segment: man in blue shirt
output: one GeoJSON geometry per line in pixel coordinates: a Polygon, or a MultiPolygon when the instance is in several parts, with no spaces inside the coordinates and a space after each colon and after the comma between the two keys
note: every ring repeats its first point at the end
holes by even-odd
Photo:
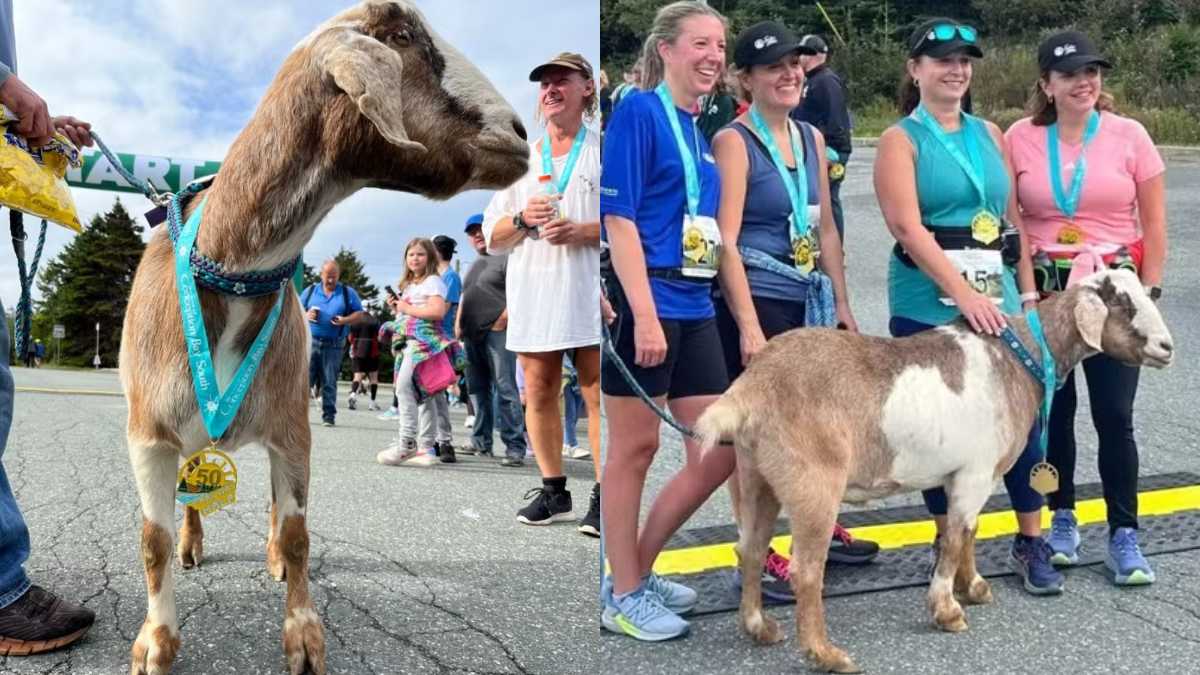
{"type": "Polygon", "coordinates": [[[340,266],[332,259],[325,262],[321,269],[319,284],[313,284],[302,293],[301,300],[309,321],[312,341],[310,359],[320,364],[323,426],[334,427],[336,412],[337,382],[349,326],[368,319],[356,291],[339,283],[340,266]]]}
{"type": "MultiPolygon", "coordinates": [[[[27,527],[16,501],[4,467],[0,463],[0,652],[11,656],[28,655],[66,646],[80,639],[93,624],[96,615],[90,610],[73,604],[30,582],[23,567],[30,552],[30,540],[27,527]]],[[[28,139],[31,147],[40,147],[56,129],[68,135],[76,145],[92,145],[89,125],[69,117],[51,118],[45,101],[16,76],[15,41],[11,0],[0,0],[0,102],[16,114],[20,121],[11,130],[28,139]]],[[[0,457],[6,447],[13,416],[14,385],[9,362],[10,346],[6,321],[0,321],[0,457]]],[[[0,305],[0,318],[5,315],[0,305]]]]}

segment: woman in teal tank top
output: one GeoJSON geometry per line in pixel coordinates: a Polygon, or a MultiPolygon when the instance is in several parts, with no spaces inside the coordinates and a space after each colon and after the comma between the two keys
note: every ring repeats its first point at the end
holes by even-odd
{"type": "MultiPolygon", "coordinates": [[[[1023,301],[1031,306],[1036,300],[1028,247],[1022,234],[1018,265],[1007,265],[1000,246],[1005,215],[1020,232],[1021,220],[1012,189],[1013,179],[1000,130],[993,124],[962,112],[962,99],[971,84],[972,58],[982,58],[974,30],[951,19],[933,19],[920,26],[909,38],[910,55],[901,98],[903,118],[881,136],[875,167],[875,188],[885,222],[898,242],[889,262],[890,331],[895,338],[917,333],[964,317],[975,331],[997,336],[1005,326],[1004,313],[1017,313],[1023,301]]],[[[1031,594],[1061,593],[1064,579],[1050,564],[1051,551],[1040,535],[1042,497],[1029,484],[1029,471],[1041,459],[1036,423],[1024,452],[1004,478],[1019,526],[1010,554],[1010,564],[1031,594]]],[[[947,498],[942,487],[924,491],[924,499],[938,526],[938,538],[946,526],[947,498]]]]}

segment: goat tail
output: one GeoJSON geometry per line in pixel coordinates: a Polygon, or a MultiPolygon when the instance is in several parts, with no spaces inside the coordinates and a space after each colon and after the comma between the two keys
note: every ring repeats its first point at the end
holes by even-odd
{"type": "Polygon", "coordinates": [[[740,433],[746,420],[745,412],[735,396],[730,396],[731,392],[727,392],[705,410],[697,420],[694,429],[702,448],[702,452],[707,452],[719,444],[733,444],[740,433]]]}

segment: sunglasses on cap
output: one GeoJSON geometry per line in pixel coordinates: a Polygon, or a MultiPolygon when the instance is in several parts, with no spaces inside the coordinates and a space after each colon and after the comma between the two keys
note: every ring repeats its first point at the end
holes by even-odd
{"type": "Polygon", "coordinates": [[[918,52],[927,41],[942,42],[953,40],[956,35],[964,42],[974,44],[977,39],[977,31],[970,25],[942,23],[931,27],[917,44],[913,47],[912,52],[918,52]]]}

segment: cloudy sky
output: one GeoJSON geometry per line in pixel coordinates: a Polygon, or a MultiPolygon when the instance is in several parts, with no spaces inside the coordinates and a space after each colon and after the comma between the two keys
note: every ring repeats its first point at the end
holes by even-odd
{"type": "MultiPolygon", "coordinates": [[[[91,122],[113,151],[219,161],[250,116],[284,58],[315,26],[355,3],[335,0],[258,0],[253,3],[230,0],[18,0],[15,5],[18,71],[23,80],[47,100],[52,114],[70,114],[91,122]]],[[[599,58],[599,0],[574,0],[552,3],[536,0],[414,0],[437,32],[474,62],[521,115],[533,136],[536,86],[526,80],[530,69],[561,51],[579,51],[596,66],[599,58]]],[[[357,250],[375,284],[394,283],[401,270],[402,246],[410,237],[444,233],[458,238],[466,262],[474,257],[461,230],[467,214],[482,211],[492,193],[472,190],[445,202],[432,202],[413,195],[365,189],[333,209],[305,250],[306,263],[318,262],[344,246],[357,250]]],[[[18,274],[9,243],[0,254],[0,297],[11,311],[19,296],[18,274]]],[[[73,192],[82,222],[109,209],[118,193],[75,188],[73,192]]],[[[72,236],[66,229],[51,224],[44,259],[54,257],[72,236]]],[[[151,204],[136,194],[119,195],[132,214],[143,214],[151,204]]]]}

